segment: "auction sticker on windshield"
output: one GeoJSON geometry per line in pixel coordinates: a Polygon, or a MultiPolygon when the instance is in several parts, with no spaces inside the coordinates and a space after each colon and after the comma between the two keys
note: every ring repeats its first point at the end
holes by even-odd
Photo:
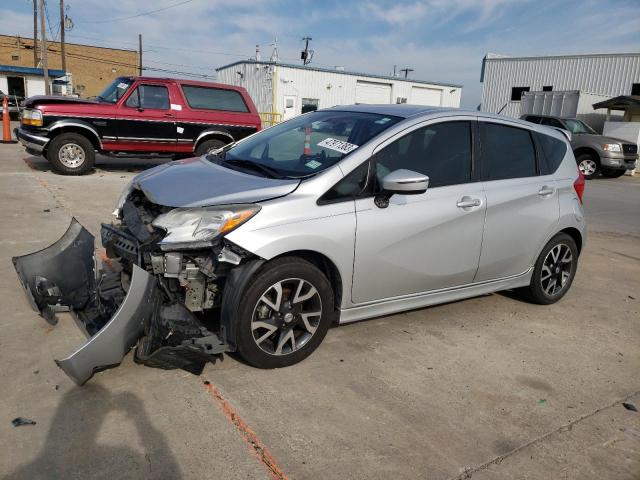
{"type": "Polygon", "coordinates": [[[323,140],[317,144],[317,146],[327,148],[341,153],[346,154],[358,148],[360,146],[329,137],[323,140]]]}

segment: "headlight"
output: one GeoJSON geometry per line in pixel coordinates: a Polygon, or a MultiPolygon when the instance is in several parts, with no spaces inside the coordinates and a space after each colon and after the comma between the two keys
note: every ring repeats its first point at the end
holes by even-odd
{"type": "Polygon", "coordinates": [[[160,243],[161,249],[166,250],[178,248],[189,249],[206,247],[211,245],[212,240],[233,230],[252,218],[261,208],[256,205],[234,205],[228,206],[197,208],[177,208],[159,216],[152,222],[152,226],[166,230],[166,235],[160,243]]]}
{"type": "Polygon", "coordinates": [[[604,151],[615,152],[621,152],[622,150],[621,145],[619,144],[615,144],[607,143],[602,145],[604,146],[603,147],[604,151]]]}
{"type": "Polygon", "coordinates": [[[118,199],[114,210],[111,214],[117,218],[121,218],[121,214],[122,208],[127,198],[133,190],[135,177],[131,180],[130,180],[121,193],[118,199]]]}
{"type": "Polygon", "coordinates": [[[42,112],[37,109],[23,109],[22,113],[21,122],[23,125],[27,125],[39,127],[43,126],[43,119],[42,112]]]}

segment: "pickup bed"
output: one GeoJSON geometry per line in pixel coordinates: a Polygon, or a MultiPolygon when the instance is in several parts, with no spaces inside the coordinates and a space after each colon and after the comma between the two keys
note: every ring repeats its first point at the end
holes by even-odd
{"type": "Polygon", "coordinates": [[[51,96],[37,96],[26,99],[21,117],[21,126],[15,130],[16,136],[31,154],[44,156],[58,173],[69,175],[80,175],[93,170],[96,153],[122,157],[158,157],[179,158],[202,155],[261,130],[261,122],[255,106],[245,89],[234,86],[178,79],[143,77],[119,77],[98,96],[92,99],[51,96]]]}

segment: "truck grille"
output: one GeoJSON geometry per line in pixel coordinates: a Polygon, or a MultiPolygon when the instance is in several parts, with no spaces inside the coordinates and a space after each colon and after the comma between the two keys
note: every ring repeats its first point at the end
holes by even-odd
{"type": "Polygon", "coordinates": [[[638,150],[638,146],[635,144],[622,144],[622,147],[623,153],[628,154],[637,154],[638,150]]]}

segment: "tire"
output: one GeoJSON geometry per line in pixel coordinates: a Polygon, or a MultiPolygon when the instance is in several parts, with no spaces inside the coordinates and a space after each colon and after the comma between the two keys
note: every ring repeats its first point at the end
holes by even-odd
{"type": "Polygon", "coordinates": [[[599,160],[595,155],[588,153],[584,153],[577,156],[576,159],[577,164],[580,171],[584,176],[588,180],[592,179],[596,177],[600,171],[600,164],[599,160]]]}
{"type": "Polygon", "coordinates": [[[95,162],[95,151],[91,141],[84,136],[76,133],[62,133],[51,140],[47,149],[47,159],[51,164],[54,170],[59,173],[65,175],[82,175],[89,172],[93,169],[95,162]]]}
{"type": "Polygon", "coordinates": [[[265,369],[286,367],[304,360],[319,346],[337,315],[334,305],[334,295],[332,287],[323,272],[308,261],[295,257],[282,257],[264,265],[249,282],[243,294],[243,300],[239,306],[236,319],[238,323],[236,340],[238,353],[250,365],[265,369]],[[275,285],[280,285],[280,300],[278,303],[278,289],[275,285]],[[280,309],[273,308],[279,305],[280,309]]]}
{"type": "Polygon", "coordinates": [[[602,176],[606,178],[618,178],[625,174],[623,173],[627,170],[613,169],[602,169],[602,176]]]}
{"type": "Polygon", "coordinates": [[[578,250],[575,242],[572,237],[564,233],[560,233],[555,236],[545,245],[536,262],[530,285],[522,291],[527,300],[537,304],[546,305],[554,303],[561,299],[568,291],[574,279],[578,263],[578,250]],[[570,265],[564,261],[567,257],[570,252],[570,265]],[[552,286],[554,277],[557,282],[552,286]],[[558,252],[558,256],[551,252],[558,252]]]}
{"type": "Polygon", "coordinates": [[[196,156],[201,156],[211,152],[220,148],[228,144],[220,140],[214,139],[210,139],[212,140],[207,140],[203,142],[196,148],[195,153],[196,156]]]}

